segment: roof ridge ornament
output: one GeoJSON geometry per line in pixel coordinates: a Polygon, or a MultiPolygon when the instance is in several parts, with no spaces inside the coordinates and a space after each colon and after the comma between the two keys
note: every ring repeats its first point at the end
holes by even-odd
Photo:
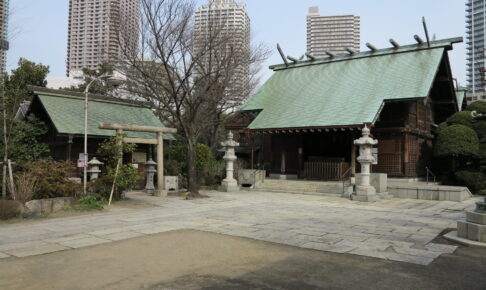
{"type": "Polygon", "coordinates": [[[400,45],[392,38],[390,38],[389,42],[392,44],[395,49],[401,48],[400,47],[400,45]]]}

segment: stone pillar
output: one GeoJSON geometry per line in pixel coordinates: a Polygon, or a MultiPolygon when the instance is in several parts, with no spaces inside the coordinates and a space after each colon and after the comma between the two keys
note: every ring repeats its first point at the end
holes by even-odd
{"type": "Polygon", "coordinates": [[[99,178],[99,173],[101,173],[100,166],[104,164],[105,163],[100,162],[96,157],[93,157],[91,161],[88,162],[88,171],[87,171],[90,175],[90,181],[93,181],[99,178]]]}
{"type": "Polygon", "coordinates": [[[352,195],[352,199],[359,201],[375,201],[380,198],[376,195],[376,190],[370,183],[370,171],[371,165],[375,160],[372,154],[372,147],[379,142],[369,137],[370,131],[365,124],[365,126],[362,130],[362,137],[354,141],[355,145],[359,146],[359,155],[357,159],[361,166],[361,176],[360,183],[356,185],[356,192],[352,195]]]}
{"type": "Polygon", "coordinates": [[[155,193],[154,178],[155,174],[157,171],[154,167],[158,164],[151,159],[151,156],[148,161],[145,163],[146,167],[147,179],[145,189],[147,192],[148,193],[153,195],[155,193]]]}
{"type": "Polygon", "coordinates": [[[164,188],[164,173],[163,146],[163,133],[161,132],[157,132],[157,188],[156,195],[159,196],[167,196],[167,193],[164,188]]]}
{"type": "Polygon", "coordinates": [[[233,140],[233,135],[231,131],[227,134],[227,140],[220,144],[225,148],[225,154],[223,158],[226,162],[226,178],[223,180],[219,189],[221,191],[227,192],[238,191],[239,187],[236,179],[234,179],[234,162],[237,158],[235,154],[235,148],[240,144],[233,140]]]}

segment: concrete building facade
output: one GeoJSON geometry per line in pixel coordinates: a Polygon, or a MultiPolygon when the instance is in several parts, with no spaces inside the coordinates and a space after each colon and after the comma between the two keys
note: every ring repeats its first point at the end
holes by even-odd
{"type": "Polygon", "coordinates": [[[469,93],[467,97],[467,103],[482,99],[486,99],[486,42],[485,38],[486,32],[486,0],[466,0],[466,42],[467,78],[469,93]]]}
{"type": "Polygon", "coordinates": [[[123,56],[118,40],[119,32],[123,30],[122,37],[123,41],[128,41],[130,45],[136,45],[138,37],[138,25],[140,17],[140,0],[69,0],[69,7],[68,43],[67,54],[67,73],[68,77],[72,73],[77,73],[84,68],[96,69],[101,62],[112,62],[123,56]]]}
{"type": "MultiPolygon", "coordinates": [[[[9,0],[0,0],[0,38],[5,41],[8,41],[8,29],[9,7],[9,0]]],[[[0,50],[0,68],[2,72],[6,70],[6,51],[2,50],[0,50]]]]}
{"type": "Polygon", "coordinates": [[[336,54],[345,54],[349,53],[344,48],[349,48],[359,52],[360,46],[360,16],[350,15],[322,16],[319,13],[319,7],[310,7],[307,17],[307,52],[308,52],[316,57],[322,57],[326,56],[326,51],[336,54]]]}
{"type": "Polygon", "coordinates": [[[219,30],[220,39],[224,38],[225,44],[218,46],[218,52],[214,52],[217,58],[221,59],[229,57],[230,53],[235,53],[240,54],[239,59],[244,60],[232,69],[235,71],[231,73],[230,86],[227,91],[239,95],[248,94],[250,78],[250,66],[245,60],[250,53],[250,19],[247,12],[246,3],[238,3],[233,0],[210,0],[208,4],[198,7],[195,13],[195,33],[194,46],[196,50],[203,49],[202,46],[207,43],[210,34],[211,26],[213,30],[219,30]]]}

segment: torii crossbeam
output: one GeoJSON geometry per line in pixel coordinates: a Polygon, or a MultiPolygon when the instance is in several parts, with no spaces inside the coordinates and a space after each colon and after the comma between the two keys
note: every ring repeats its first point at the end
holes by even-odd
{"type": "Polygon", "coordinates": [[[164,189],[164,179],[163,140],[163,133],[170,133],[174,134],[177,133],[177,129],[173,128],[158,127],[150,126],[144,126],[132,125],[109,123],[99,123],[99,129],[116,130],[118,134],[123,134],[124,131],[149,132],[157,133],[157,138],[155,139],[124,138],[124,141],[131,143],[152,144],[157,144],[157,187],[156,196],[167,196],[167,193],[164,189]]]}

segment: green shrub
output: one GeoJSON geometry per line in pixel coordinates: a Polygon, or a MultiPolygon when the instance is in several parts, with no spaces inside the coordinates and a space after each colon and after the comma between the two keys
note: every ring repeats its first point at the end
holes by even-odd
{"type": "Polygon", "coordinates": [[[75,209],[82,210],[101,210],[104,208],[105,200],[103,199],[98,200],[97,198],[91,195],[87,195],[81,198],[76,202],[75,209]]]}
{"type": "Polygon", "coordinates": [[[9,200],[4,200],[0,199],[0,220],[5,220],[15,218],[21,215],[23,206],[19,201],[9,200]]]}
{"type": "Polygon", "coordinates": [[[486,121],[477,121],[472,124],[472,127],[477,134],[480,139],[484,137],[486,137],[486,121]]]}
{"type": "MultiPolygon", "coordinates": [[[[114,198],[116,199],[120,198],[123,192],[128,189],[133,189],[137,184],[140,177],[139,176],[136,168],[135,168],[130,164],[125,164],[120,167],[116,181],[114,194],[114,198]]],[[[109,200],[109,198],[114,180],[116,168],[107,168],[107,172],[95,181],[90,185],[91,191],[104,198],[109,200]]]]}
{"type": "Polygon", "coordinates": [[[461,112],[457,112],[451,116],[447,119],[447,124],[450,125],[463,125],[471,128],[474,120],[471,115],[471,111],[459,111],[461,112]]]}
{"type": "Polygon", "coordinates": [[[480,101],[476,101],[467,106],[466,110],[471,111],[475,111],[480,114],[486,114],[486,101],[484,100],[478,100],[480,101]]]}
{"type": "Polygon", "coordinates": [[[455,176],[458,181],[463,185],[467,186],[472,192],[476,193],[482,190],[486,190],[486,175],[478,171],[473,171],[463,170],[455,173],[455,176]]]}
{"type": "Polygon", "coordinates": [[[436,144],[434,149],[434,153],[438,156],[451,156],[456,157],[463,156],[467,157],[472,156],[476,156],[479,152],[479,140],[477,134],[470,128],[463,125],[452,125],[441,130],[437,138],[436,144]]]}
{"type": "MultiPolygon", "coordinates": [[[[202,185],[214,185],[220,181],[224,172],[224,162],[217,160],[215,155],[211,148],[204,144],[198,143],[196,149],[196,169],[198,173],[198,183],[202,185]]],[[[169,147],[168,154],[170,156],[170,160],[165,163],[165,172],[169,175],[180,175],[184,177],[187,176],[187,144],[180,142],[169,147]]]]}
{"type": "Polygon", "coordinates": [[[20,166],[21,170],[26,172],[37,178],[37,186],[32,198],[33,199],[38,199],[60,197],[75,196],[82,191],[82,186],[69,180],[69,173],[73,168],[71,163],[67,162],[61,162],[50,160],[40,160],[38,161],[21,163],[20,166]]]}
{"type": "Polygon", "coordinates": [[[437,128],[435,128],[435,132],[437,135],[441,133],[440,132],[444,129],[448,127],[448,126],[447,122],[443,122],[439,124],[437,128]]]}
{"type": "Polygon", "coordinates": [[[136,148],[136,144],[122,143],[120,146],[120,139],[124,135],[117,135],[117,136],[104,141],[100,146],[98,150],[98,154],[102,155],[106,162],[106,173],[90,185],[91,190],[97,194],[107,199],[108,199],[114,182],[115,184],[114,198],[117,199],[121,197],[123,191],[134,188],[137,184],[139,177],[137,169],[132,166],[132,164],[122,164],[119,168],[118,174],[115,181],[115,177],[116,169],[118,161],[122,158],[121,150],[124,153],[130,153],[134,152],[136,148]]]}

